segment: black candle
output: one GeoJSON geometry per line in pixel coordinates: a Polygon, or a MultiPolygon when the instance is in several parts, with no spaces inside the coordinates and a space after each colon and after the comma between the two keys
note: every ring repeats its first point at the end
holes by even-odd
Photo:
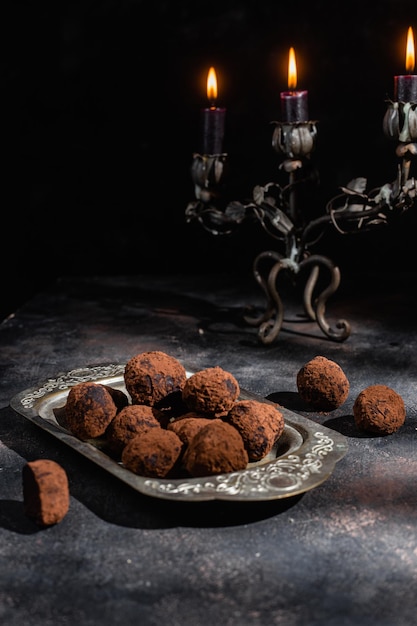
{"type": "Polygon", "coordinates": [[[297,71],[294,48],[291,47],[289,53],[288,76],[288,91],[280,92],[281,102],[282,121],[287,122],[305,122],[309,120],[308,105],[308,91],[304,90],[296,90],[297,82],[297,71]]]}
{"type": "Polygon", "coordinates": [[[413,32],[411,27],[409,27],[407,35],[406,56],[406,62],[405,67],[408,74],[404,75],[399,75],[394,77],[394,101],[405,102],[417,102],[417,75],[410,73],[414,71],[415,63],[415,50],[413,32]]]}
{"type": "Polygon", "coordinates": [[[202,154],[221,154],[223,150],[223,144],[225,124],[226,108],[216,106],[217,94],[218,90],[217,85],[217,79],[215,71],[213,67],[211,67],[208,74],[207,83],[207,96],[210,103],[209,107],[202,109],[201,114],[201,142],[200,150],[202,154]]]}

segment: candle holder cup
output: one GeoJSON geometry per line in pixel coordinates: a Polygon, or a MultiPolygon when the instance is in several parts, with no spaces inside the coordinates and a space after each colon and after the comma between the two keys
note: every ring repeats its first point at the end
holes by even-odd
{"type": "MultiPolygon", "coordinates": [[[[194,153],[191,169],[191,177],[194,187],[195,201],[190,202],[186,209],[186,214],[187,222],[197,218],[201,225],[212,233],[217,234],[214,228],[215,219],[219,212],[219,205],[222,199],[222,194],[227,176],[228,157],[227,153],[213,154],[204,154],[194,153]]],[[[219,221],[220,228],[225,219],[219,221]]]]}
{"type": "Polygon", "coordinates": [[[417,102],[409,102],[393,101],[389,100],[383,122],[383,129],[386,136],[398,142],[396,153],[401,160],[401,169],[400,184],[406,185],[409,178],[410,168],[413,157],[417,154],[417,144],[413,142],[417,139],[417,102]]]}
{"type": "Polygon", "coordinates": [[[396,180],[368,192],[366,178],[355,178],[342,188],[340,193],[328,202],[323,213],[309,220],[303,210],[302,190],[318,180],[311,161],[317,138],[317,122],[273,122],[272,146],[282,159],[280,169],[287,176],[287,184],[283,185],[273,182],[255,186],[249,202],[231,201],[224,207],[219,207],[218,184],[223,180],[215,168],[220,166],[215,157],[194,155],[192,174],[196,190],[196,200],[188,205],[186,211],[187,221],[197,220],[204,228],[213,234],[232,234],[244,220],[255,219],[278,244],[279,250],[268,250],[260,253],[255,259],[253,265],[254,278],[264,292],[266,305],[262,313],[256,316],[249,307],[244,319],[248,325],[258,328],[258,337],[263,344],[270,344],[276,340],[284,322],[284,307],[278,288],[278,280],[283,272],[289,273],[294,281],[301,276],[305,281],[302,297],[305,315],[300,321],[314,321],[329,340],[344,342],[352,334],[348,320],[340,319],[333,325],[326,320],[326,308],[329,297],[335,293],[340,284],[340,270],[330,258],[311,252],[329,226],[342,235],[366,231],[386,224],[413,205],[416,197],[416,181],[410,177],[410,164],[417,151],[417,104],[390,102],[382,124],[386,136],[397,141],[396,154],[399,160],[396,180]]]}

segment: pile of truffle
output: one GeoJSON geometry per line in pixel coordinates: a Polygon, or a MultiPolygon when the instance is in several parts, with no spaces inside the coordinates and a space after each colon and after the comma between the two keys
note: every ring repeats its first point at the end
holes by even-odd
{"type": "MultiPolygon", "coordinates": [[[[140,475],[159,478],[188,476],[197,477],[241,470],[250,462],[260,461],[270,453],[284,431],[284,419],[278,405],[254,400],[239,400],[240,388],[235,377],[218,366],[202,370],[188,377],[184,366],[173,357],[159,351],[151,351],[136,355],[125,365],[124,378],[127,393],[103,384],[82,381],[70,389],[65,406],[55,410],[56,421],[82,440],[104,441],[107,452],[131,471],[140,475]]],[[[69,508],[69,488],[66,473],[57,463],[46,458],[26,463],[23,469],[24,512],[40,526],[56,524],[64,518],[69,508]]],[[[299,396],[309,408],[324,412],[335,410],[347,400],[350,386],[346,374],[339,365],[323,356],[316,356],[301,367],[296,379],[299,396]]],[[[376,384],[363,389],[354,400],[353,409],[355,425],[359,430],[378,435],[388,435],[398,431],[405,421],[406,413],[403,399],[396,391],[382,384],[376,384]]]]}
{"type": "Polygon", "coordinates": [[[269,454],[284,431],[284,416],[277,405],[261,401],[239,399],[240,388],[235,376],[218,366],[207,368],[188,376],[184,366],[175,358],[159,350],[139,353],[127,362],[124,372],[124,380],[127,393],[96,382],[81,382],[71,388],[58,421],[81,440],[101,439],[105,441],[108,453],[130,471],[146,477],[171,478],[187,476],[198,477],[243,470],[251,462],[262,460],[269,454]]]}

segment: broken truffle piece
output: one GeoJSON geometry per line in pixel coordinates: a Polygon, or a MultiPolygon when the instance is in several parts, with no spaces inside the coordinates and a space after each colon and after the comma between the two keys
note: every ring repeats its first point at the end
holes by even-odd
{"type": "Polygon", "coordinates": [[[359,430],[380,435],[386,435],[394,433],[405,423],[406,411],[404,402],[402,398],[397,392],[385,385],[377,384],[368,387],[360,392],[355,401],[353,407],[353,412],[355,424],[359,430]]]}
{"type": "Polygon", "coordinates": [[[182,390],[186,379],[186,371],[184,367],[176,358],[161,351],[147,351],[139,354],[131,358],[126,364],[124,374],[124,380],[126,388],[131,397],[133,404],[145,404],[151,406],[155,406],[159,403],[166,405],[168,396],[182,390]]]}
{"type": "Polygon", "coordinates": [[[234,376],[220,367],[217,366],[201,370],[195,373],[188,378],[185,383],[182,394],[183,400],[189,410],[212,417],[221,417],[227,415],[237,399],[240,392],[240,388],[238,382],[234,376]]]}
{"type": "Polygon", "coordinates": [[[284,418],[282,413],[274,405],[255,400],[242,400],[236,402],[230,411],[227,416],[226,421],[236,428],[242,437],[245,447],[248,453],[249,461],[258,461],[264,458],[271,450],[284,429],[284,418]]]}
{"type": "Polygon", "coordinates": [[[316,356],[308,362],[299,370],[296,380],[299,395],[304,402],[311,407],[317,410],[324,411],[331,411],[342,405],[346,400],[348,396],[350,386],[346,375],[342,369],[337,363],[322,356],[316,356]]]}
{"type": "Polygon", "coordinates": [[[136,404],[134,405],[129,405],[120,410],[109,425],[106,431],[105,436],[111,450],[116,454],[120,454],[129,440],[138,435],[146,432],[155,427],[160,428],[161,424],[155,415],[156,410],[149,406],[136,404]]]}
{"type": "Polygon", "coordinates": [[[200,477],[242,470],[246,468],[248,463],[248,455],[242,438],[238,431],[230,424],[219,419],[214,419],[197,433],[192,439],[184,453],[183,460],[184,469],[193,477],[200,477]]]}
{"type": "Polygon", "coordinates": [[[161,428],[152,428],[147,432],[137,436],[130,440],[124,448],[122,454],[122,462],[125,467],[136,474],[148,477],[164,478],[171,472],[176,465],[181,455],[183,445],[180,439],[174,432],[161,428]]]}
{"type": "Polygon", "coordinates": [[[117,413],[117,407],[110,393],[104,385],[92,382],[81,382],[72,387],[68,394],[65,406],[65,417],[64,421],[67,428],[75,435],[82,440],[86,440],[102,436],[117,413]]]}
{"type": "Polygon", "coordinates": [[[70,499],[67,475],[64,469],[57,462],[47,459],[40,459],[28,463],[23,467],[22,474],[24,509],[25,514],[41,527],[45,527],[59,523],[65,516],[69,509],[70,499]]]}

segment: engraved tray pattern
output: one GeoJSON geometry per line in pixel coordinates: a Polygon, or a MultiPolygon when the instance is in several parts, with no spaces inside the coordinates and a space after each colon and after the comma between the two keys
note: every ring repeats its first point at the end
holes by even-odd
{"type": "MultiPolygon", "coordinates": [[[[81,441],[60,425],[55,418],[54,409],[63,407],[70,387],[83,381],[96,381],[126,392],[124,384],[124,364],[106,364],[90,367],[78,368],[48,379],[36,386],[21,392],[12,398],[10,405],[16,412],[25,417],[139,492],[147,495],[164,499],[186,501],[221,500],[254,501],[279,499],[297,495],[316,487],[330,476],[336,464],[347,452],[347,439],[342,435],[282,407],[285,423],[284,431],[277,444],[268,456],[255,463],[249,463],[245,470],[199,478],[157,479],[136,475],[102,451],[99,440],[81,441]]],[[[240,399],[256,399],[263,402],[269,401],[245,390],[241,390],[240,399]]]]}

